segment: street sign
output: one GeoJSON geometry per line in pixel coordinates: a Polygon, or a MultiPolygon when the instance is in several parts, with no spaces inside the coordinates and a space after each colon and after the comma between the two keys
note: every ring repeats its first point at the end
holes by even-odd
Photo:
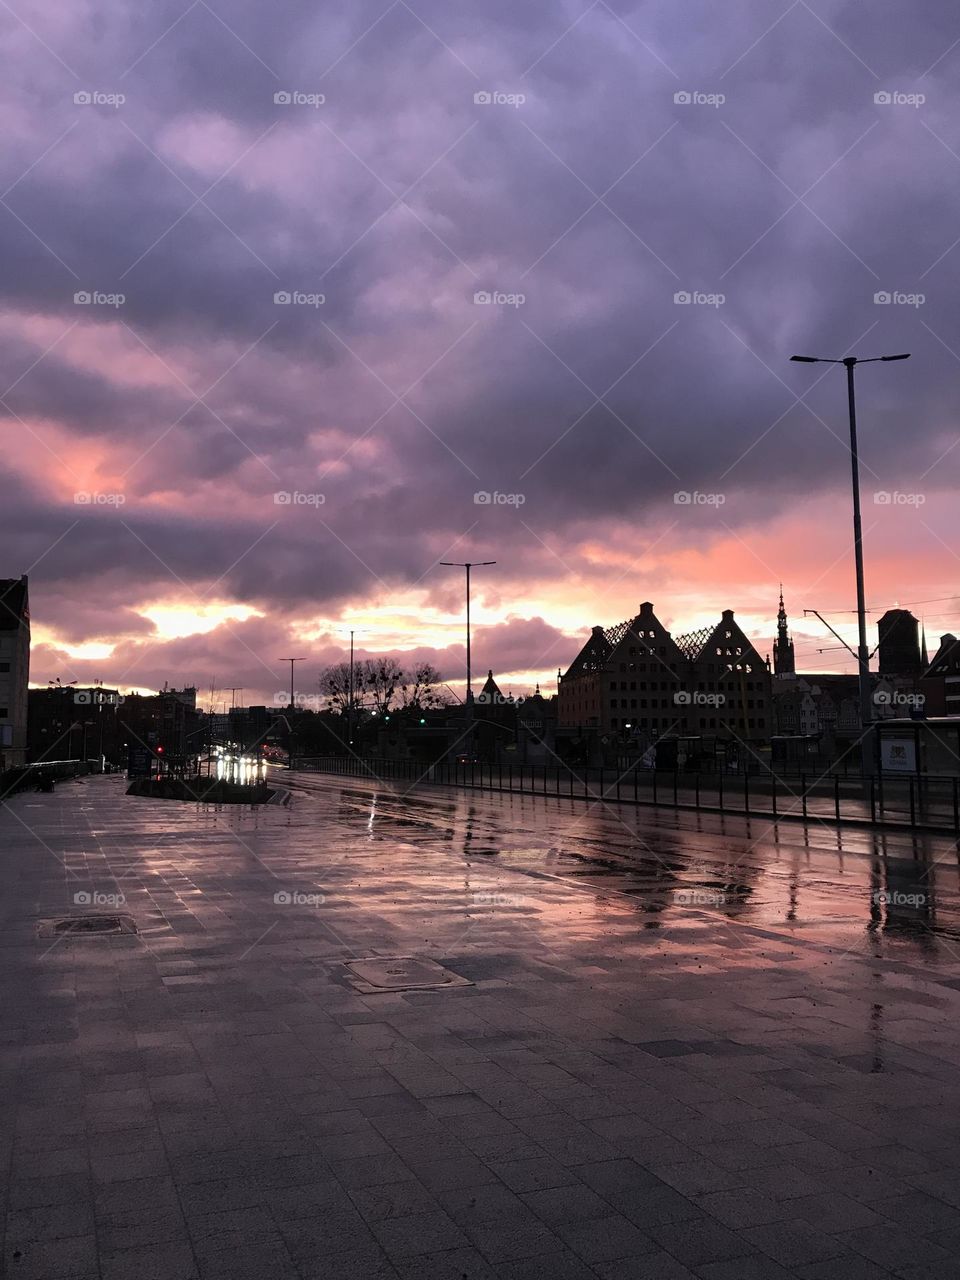
{"type": "Polygon", "coordinates": [[[881,740],[881,763],[884,770],[895,772],[915,772],[917,768],[915,743],[913,739],[884,737],[881,740]]]}

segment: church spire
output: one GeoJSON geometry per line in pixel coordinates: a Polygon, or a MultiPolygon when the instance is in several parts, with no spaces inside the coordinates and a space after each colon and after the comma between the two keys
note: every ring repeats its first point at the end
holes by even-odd
{"type": "Polygon", "coordinates": [[[795,674],[795,662],[793,641],[789,638],[788,623],[783,594],[783,587],[781,582],[780,587],[779,606],[777,618],[777,637],[774,643],[774,673],[778,675],[795,674]]]}
{"type": "Polygon", "coordinates": [[[921,627],[921,670],[924,675],[929,667],[929,662],[925,632],[925,624],[922,620],[921,627]]]}

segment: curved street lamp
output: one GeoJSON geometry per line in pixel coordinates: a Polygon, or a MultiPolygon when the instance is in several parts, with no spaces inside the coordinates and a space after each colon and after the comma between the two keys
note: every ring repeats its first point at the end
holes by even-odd
{"type": "Polygon", "coordinates": [[[794,355],[789,358],[794,362],[843,364],[846,368],[847,378],[853,505],[854,539],[857,595],[859,692],[862,738],[862,773],[874,773],[874,749],[872,727],[873,720],[866,624],[858,447],[857,438],[854,370],[856,365],[864,363],[900,361],[910,358],[910,352],[863,359],[852,356],[839,359],[794,355]]]}

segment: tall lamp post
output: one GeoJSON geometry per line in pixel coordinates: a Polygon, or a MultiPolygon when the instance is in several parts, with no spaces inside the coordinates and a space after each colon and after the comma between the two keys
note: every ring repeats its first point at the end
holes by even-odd
{"type": "Polygon", "coordinates": [[[846,367],[847,380],[853,507],[854,539],[857,597],[859,693],[862,739],[862,773],[874,773],[873,708],[870,684],[869,653],[867,641],[861,515],[859,462],[857,436],[854,370],[858,364],[865,363],[898,361],[909,358],[910,352],[865,359],[850,356],[840,359],[832,359],[795,355],[790,358],[793,362],[842,364],[846,367]]]}
{"type": "Polygon", "coordinates": [[[290,697],[288,727],[288,768],[292,770],[293,764],[293,718],[295,698],[294,679],[294,664],[299,661],[307,660],[302,657],[290,657],[281,659],[278,661],[290,663],[290,697]]]}
{"type": "Polygon", "coordinates": [[[351,628],[350,635],[349,684],[348,695],[348,747],[352,748],[353,742],[354,698],[354,640],[355,632],[351,628]]]}
{"type": "Polygon", "coordinates": [[[470,595],[471,571],[473,567],[485,567],[495,565],[495,560],[486,562],[438,562],[444,567],[459,567],[465,569],[466,599],[466,714],[468,722],[473,719],[473,705],[471,659],[471,618],[470,611],[471,599],[470,595]]]}

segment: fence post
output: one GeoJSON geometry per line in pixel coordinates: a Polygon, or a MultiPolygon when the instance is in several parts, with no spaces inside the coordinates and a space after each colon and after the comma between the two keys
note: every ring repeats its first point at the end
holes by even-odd
{"type": "Polygon", "coordinates": [[[654,766],[653,775],[653,800],[655,805],[657,803],[658,795],[658,776],[656,768],[654,766]]]}
{"type": "Polygon", "coordinates": [[[912,776],[909,781],[910,818],[911,826],[915,826],[916,822],[916,803],[914,783],[912,776]]]}
{"type": "Polygon", "coordinates": [[[776,774],[771,770],[771,787],[772,809],[774,818],[778,818],[777,797],[777,790],[776,786],[777,782],[776,774]]]}
{"type": "Polygon", "coordinates": [[[836,820],[839,822],[840,818],[840,792],[839,775],[834,773],[834,787],[835,809],[836,820]]]}
{"type": "Polygon", "coordinates": [[[723,776],[722,765],[718,774],[719,807],[722,813],[724,809],[724,799],[723,776]]]}
{"type": "Polygon", "coordinates": [[[749,766],[746,766],[744,774],[744,810],[747,815],[750,815],[749,798],[749,766]]]}
{"type": "Polygon", "coordinates": [[[699,772],[695,776],[695,806],[698,811],[700,807],[700,777],[699,772]]]}
{"type": "Polygon", "coordinates": [[[678,805],[678,770],[676,767],[674,771],[673,788],[673,801],[675,809],[678,805]]]}
{"type": "Polygon", "coordinates": [[[953,805],[954,828],[956,832],[960,832],[960,780],[954,776],[952,783],[953,805]]]}
{"type": "Polygon", "coordinates": [[[801,787],[802,809],[802,814],[805,821],[807,817],[807,792],[806,775],[801,773],[801,787]]]}

